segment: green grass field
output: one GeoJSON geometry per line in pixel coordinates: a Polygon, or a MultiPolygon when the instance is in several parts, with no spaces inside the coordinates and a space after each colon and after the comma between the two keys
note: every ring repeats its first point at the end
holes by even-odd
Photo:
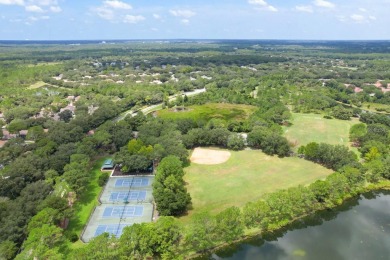
{"type": "Polygon", "coordinates": [[[256,109],[256,107],[248,105],[229,104],[223,103],[209,103],[211,104],[188,106],[186,111],[175,112],[174,109],[167,109],[161,110],[157,112],[158,116],[163,118],[170,119],[176,119],[191,118],[195,120],[203,120],[207,121],[214,118],[222,119],[228,121],[233,119],[236,120],[240,120],[247,119],[256,109]]]}
{"type": "Polygon", "coordinates": [[[284,127],[285,137],[296,146],[294,149],[298,149],[300,145],[305,145],[311,142],[346,145],[350,147],[349,136],[349,131],[351,126],[360,122],[355,118],[349,121],[344,120],[332,119],[325,119],[322,115],[314,114],[302,114],[294,113],[292,121],[292,126],[288,127],[284,127]]]}
{"type": "Polygon", "coordinates": [[[390,114],[390,105],[384,104],[375,103],[365,102],[362,107],[364,109],[366,109],[370,111],[384,113],[390,114]]]}
{"type": "Polygon", "coordinates": [[[36,82],[36,83],[29,86],[28,88],[29,90],[34,89],[40,88],[48,84],[46,84],[46,83],[42,81],[40,81],[36,82]]]}
{"type": "MultiPolygon", "coordinates": [[[[98,196],[102,189],[98,184],[98,179],[99,175],[104,174],[108,174],[108,173],[100,171],[100,167],[107,158],[106,157],[100,159],[95,162],[92,170],[91,171],[91,180],[86,190],[81,197],[77,200],[73,206],[75,212],[73,216],[70,220],[69,225],[67,231],[71,232],[75,232],[79,237],[84,227],[87,223],[89,217],[94,207],[98,205],[98,196]]],[[[82,246],[84,244],[80,241],[72,244],[74,248],[82,246]]]]}
{"type": "Polygon", "coordinates": [[[316,180],[322,179],[333,172],[321,166],[305,160],[293,157],[285,158],[281,158],[269,156],[258,150],[246,150],[235,152],[231,151],[231,157],[227,162],[217,165],[202,165],[193,163],[188,167],[184,169],[186,173],[184,177],[189,192],[192,198],[193,208],[187,216],[181,218],[185,223],[193,213],[203,211],[209,211],[212,213],[216,213],[230,206],[236,206],[240,207],[244,206],[246,202],[257,200],[267,193],[286,188],[302,185],[310,184],[316,180]]]}

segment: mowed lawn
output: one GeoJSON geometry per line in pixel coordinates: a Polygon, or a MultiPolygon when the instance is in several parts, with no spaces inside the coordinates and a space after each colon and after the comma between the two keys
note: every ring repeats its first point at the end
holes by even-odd
{"type": "Polygon", "coordinates": [[[289,141],[295,145],[294,149],[298,149],[300,145],[305,145],[311,142],[325,143],[334,145],[338,144],[348,146],[350,147],[349,136],[349,131],[352,125],[359,123],[358,119],[354,118],[354,119],[348,121],[344,120],[332,119],[325,119],[322,115],[314,114],[302,114],[294,113],[292,121],[292,126],[288,127],[284,127],[285,136],[289,141]]]}
{"type": "MultiPolygon", "coordinates": [[[[100,159],[95,162],[91,171],[90,182],[82,196],[77,200],[73,206],[75,212],[70,220],[68,228],[68,232],[73,232],[80,236],[82,231],[86,224],[94,208],[99,204],[98,200],[98,196],[103,188],[98,185],[98,179],[100,175],[109,173],[100,171],[101,166],[105,160],[110,157],[105,157],[100,159]]],[[[83,245],[83,244],[80,240],[70,245],[74,248],[77,248],[83,245]]]]}
{"type": "Polygon", "coordinates": [[[233,104],[221,103],[210,103],[203,105],[195,105],[187,107],[185,111],[174,111],[174,109],[167,109],[161,110],[157,112],[158,116],[167,119],[178,119],[191,118],[195,120],[203,120],[207,121],[214,118],[222,119],[227,121],[232,120],[243,120],[248,118],[256,109],[256,107],[248,105],[233,104]]]}
{"type": "Polygon", "coordinates": [[[185,174],[184,178],[187,184],[187,188],[192,198],[193,207],[188,216],[181,218],[185,222],[194,212],[207,211],[213,213],[217,213],[226,208],[232,206],[243,207],[247,202],[257,200],[267,193],[271,193],[278,190],[296,186],[310,184],[316,180],[322,179],[333,172],[321,166],[305,160],[291,157],[287,158],[281,158],[269,156],[258,150],[245,150],[236,152],[231,151],[231,157],[227,162],[217,165],[203,165],[192,163],[189,167],[185,168],[185,174]]]}

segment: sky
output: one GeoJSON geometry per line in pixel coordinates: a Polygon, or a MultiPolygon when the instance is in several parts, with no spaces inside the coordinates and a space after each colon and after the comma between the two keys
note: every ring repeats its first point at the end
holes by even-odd
{"type": "Polygon", "coordinates": [[[253,0],[93,0],[0,0],[0,40],[89,40],[130,39],[283,39],[306,40],[390,40],[390,0],[253,0]]]}

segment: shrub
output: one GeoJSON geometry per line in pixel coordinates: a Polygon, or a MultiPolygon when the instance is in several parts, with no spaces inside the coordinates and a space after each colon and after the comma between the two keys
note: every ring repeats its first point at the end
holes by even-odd
{"type": "Polygon", "coordinates": [[[99,176],[98,181],[98,185],[102,187],[103,186],[104,186],[109,178],[109,175],[105,173],[103,173],[99,176]]]}

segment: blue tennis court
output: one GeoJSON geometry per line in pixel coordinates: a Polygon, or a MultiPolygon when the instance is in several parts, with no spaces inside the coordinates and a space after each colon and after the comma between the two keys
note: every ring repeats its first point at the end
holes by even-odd
{"type": "Polygon", "coordinates": [[[95,232],[95,236],[98,236],[106,232],[114,235],[118,237],[122,236],[123,230],[126,226],[129,226],[129,224],[114,224],[112,225],[99,225],[96,230],[95,232]]]}
{"type": "Polygon", "coordinates": [[[149,186],[149,178],[141,177],[135,177],[133,178],[117,179],[115,183],[115,187],[140,187],[149,186]]]}
{"type": "Polygon", "coordinates": [[[119,206],[117,207],[106,207],[104,210],[103,214],[103,218],[118,217],[118,218],[123,217],[139,217],[143,216],[143,206],[119,206]]]}
{"type": "Polygon", "coordinates": [[[121,192],[111,192],[110,196],[109,201],[121,201],[140,200],[145,200],[147,192],[142,190],[143,191],[139,191],[121,192]]]}

